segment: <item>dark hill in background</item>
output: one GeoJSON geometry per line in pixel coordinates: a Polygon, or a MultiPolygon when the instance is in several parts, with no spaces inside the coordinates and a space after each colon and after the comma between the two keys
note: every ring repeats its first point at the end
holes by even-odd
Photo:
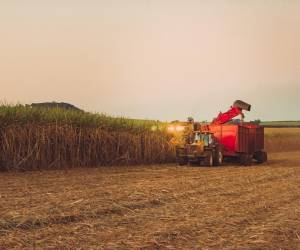
{"type": "Polygon", "coordinates": [[[73,105],[68,103],[60,102],[61,103],[55,102],[44,102],[42,103],[32,103],[31,105],[32,107],[49,108],[49,109],[56,108],[61,108],[61,109],[77,111],[84,112],[84,111],[73,105]]]}

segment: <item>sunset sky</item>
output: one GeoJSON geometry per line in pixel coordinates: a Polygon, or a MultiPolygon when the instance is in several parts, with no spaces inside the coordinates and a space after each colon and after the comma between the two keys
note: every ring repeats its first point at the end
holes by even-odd
{"type": "Polygon", "coordinates": [[[300,120],[300,1],[294,0],[223,0],[118,0],[0,0],[0,100],[10,103],[27,103],[49,101],[62,101],[71,103],[88,111],[102,112],[118,116],[167,120],[184,119],[191,115],[197,120],[211,120],[220,110],[226,111],[235,99],[240,99],[252,104],[253,110],[245,115],[247,119],[278,120],[300,120]]]}

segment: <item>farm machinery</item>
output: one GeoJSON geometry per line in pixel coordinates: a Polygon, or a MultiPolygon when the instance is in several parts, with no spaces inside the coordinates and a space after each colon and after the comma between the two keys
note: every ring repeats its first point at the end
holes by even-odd
{"type": "Polygon", "coordinates": [[[245,122],[243,121],[244,117],[243,111],[251,111],[251,105],[237,99],[233,104],[228,111],[224,113],[220,112],[216,118],[209,124],[203,124],[196,122],[190,117],[187,122],[180,122],[176,121],[171,123],[168,128],[168,131],[173,134],[173,138],[172,142],[176,145],[176,157],[179,165],[185,165],[189,163],[194,163],[203,164],[209,166],[218,166],[223,164],[223,159],[228,158],[233,159],[239,162],[243,165],[250,165],[254,159],[259,163],[267,162],[267,154],[264,150],[264,128],[257,124],[245,122]],[[242,119],[237,122],[232,122],[232,119],[240,115],[242,119]]]}

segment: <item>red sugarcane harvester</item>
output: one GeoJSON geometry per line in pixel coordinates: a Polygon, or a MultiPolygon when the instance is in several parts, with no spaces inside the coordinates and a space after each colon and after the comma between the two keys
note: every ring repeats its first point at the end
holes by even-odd
{"type": "Polygon", "coordinates": [[[221,113],[209,124],[204,125],[193,121],[191,118],[188,122],[180,123],[176,122],[171,124],[168,129],[177,138],[176,143],[176,152],[177,160],[180,165],[184,165],[190,163],[203,163],[208,166],[219,165],[223,165],[223,158],[230,158],[238,161],[244,165],[249,165],[255,160],[259,163],[267,162],[267,154],[264,150],[264,128],[257,124],[243,122],[244,115],[242,110],[250,111],[251,105],[237,99],[226,113],[221,113]],[[239,115],[242,117],[241,121],[237,123],[229,123],[234,118],[239,115]]]}

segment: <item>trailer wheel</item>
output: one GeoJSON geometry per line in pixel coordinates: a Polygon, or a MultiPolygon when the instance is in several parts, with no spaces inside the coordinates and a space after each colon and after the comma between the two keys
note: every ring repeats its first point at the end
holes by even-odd
{"type": "Polygon", "coordinates": [[[213,157],[212,152],[207,152],[207,157],[206,157],[204,162],[206,166],[213,166],[213,157]]]}
{"type": "Polygon", "coordinates": [[[267,153],[264,151],[258,151],[260,152],[256,152],[254,156],[254,157],[257,162],[258,163],[260,164],[266,162],[267,160],[267,153]]]}
{"type": "Polygon", "coordinates": [[[220,150],[216,150],[218,151],[215,151],[214,155],[213,164],[215,166],[219,166],[223,164],[223,155],[221,151],[220,150]]]}

